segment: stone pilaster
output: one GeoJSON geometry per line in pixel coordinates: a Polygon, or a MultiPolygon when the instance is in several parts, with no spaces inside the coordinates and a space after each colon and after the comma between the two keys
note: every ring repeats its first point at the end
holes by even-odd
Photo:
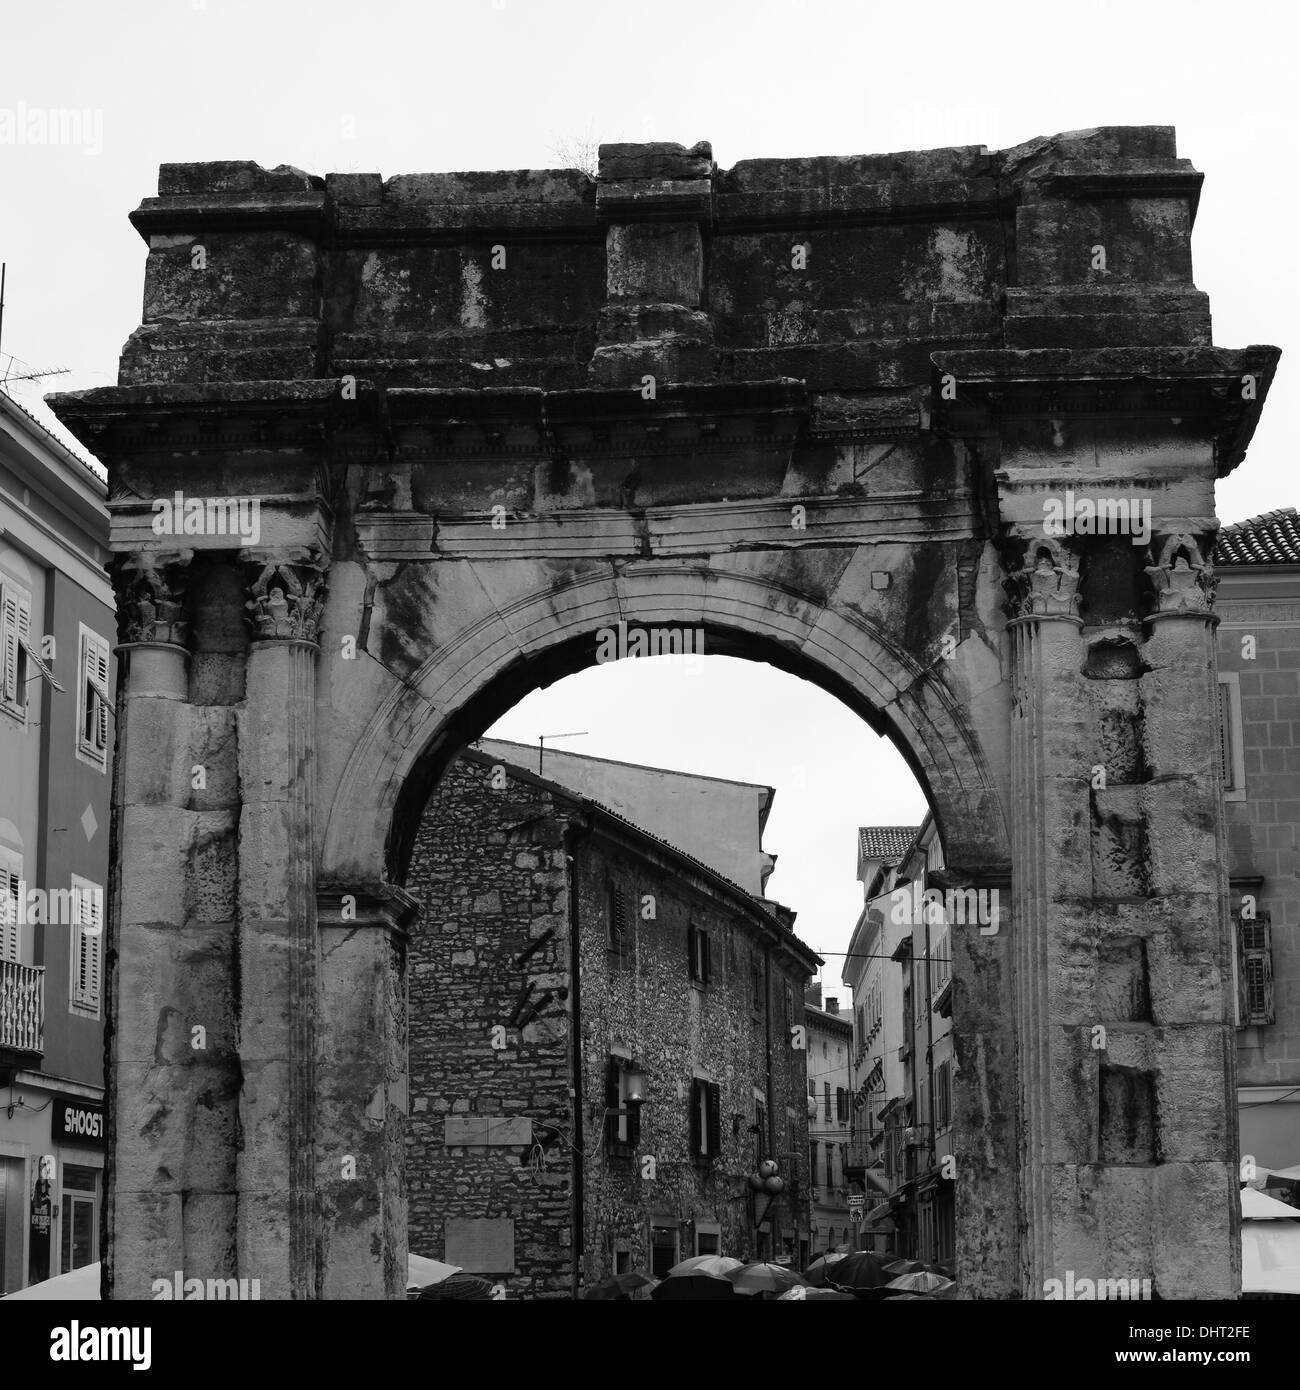
{"type": "Polygon", "coordinates": [[[1007,579],[1012,700],[1012,855],[1013,992],[1020,1079],[1020,1211],[1022,1232],[1021,1267],[1025,1291],[1033,1298],[1052,1267],[1054,1242],[1051,1211],[1053,1023],[1049,988],[1056,900],[1071,890],[1067,865],[1079,855],[1079,839],[1086,835],[1081,812],[1086,784],[1077,754],[1084,737],[1079,726],[1079,684],[1082,655],[1078,559],[1064,544],[1027,529],[1013,537],[1024,549],[1023,558],[1007,579]]]}
{"type": "Polygon", "coordinates": [[[200,1278],[234,1275],[227,1236],[234,1208],[233,1033],[223,981],[232,925],[208,893],[195,892],[192,872],[195,843],[220,843],[214,828],[226,812],[210,809],[194,791],[195,767],[206,768],[201,729],[188,699],[186,589],[192,552],[121,554],[114,565],[125,687],[117,717],[108,951],[108,1110],[110,1130],[105,1182],[108,1240],[105,1260],[109,1297],[126,1300],[150,1299],[154,1279],[172,1280],[177,1269],[200,1278]]]}
{"type": "Polygon", "coordinates": [[[407,930],[418,910],[415,900],[400,887],[386,884],[331,884],[319,886],[317,902],[320,947],[316,1185],[319,1198],[320,1262],[317,1296],[329,1299],[400,1299],[406,1286],[407,1206],[404,1145],[407,1116],[407,930]]]}
{"type": "Polygon", "coordinates": [[[1237,1167],[1236,1044],[1232,996],[1232,943],[1219,754],[1215,582],[1205,551],[1206,534],[1183,533],[1175,527],[1152,537],[1151,600],[1145,619],[1143,695],[1145,750],[1150,770],[1143,803],[1153,901],[1167,927],[1151,941],[1151,1011],[1155,1027],[1150,1064],[1156,1090],[1155,1135],[1159,1165],[1153,1176],[1149,1239],[1162,1298],[1232,1298],[1240,1291],[1240,1216],[1237,1167]],[[1200,1214],[1193,1223],[1162,1221],[1155,1213],[1182,1209],[1200,1214]]]}
{"type": "Polygon", "coordinates": [[[242,1087],[239,1110],[244,1142],[238,1160],[238,1241],[240,1277],[260,1278],[263,1298],[309,1298],[315,1295],[316,1244],[313,1153],[318,949],[316,922],[313,813],[317,632],[325,595],[328,559],[316,548],[269,556],[244,552],[250,596],[246,604],[251,632],[244,706],[239,717],[239,768],[243,799],[240,832],[238,1019],[242,1087]]]}

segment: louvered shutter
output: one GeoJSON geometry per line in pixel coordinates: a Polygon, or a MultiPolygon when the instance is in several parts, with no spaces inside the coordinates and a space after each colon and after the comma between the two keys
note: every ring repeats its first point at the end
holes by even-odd
{"type": "Polygon", "coordinates": [[[1271,914],[1262,912],[1252,921],[1237,918],[1238,936],[1238,969],[1239,1015],[1242,1026],[1268,1025],[1275,1022],[1271,950],[1271,914]]]}
{"type": "Polygon", "coordinates": [[[720,1084],[711,1082],[705,1083],[707,1104],[707,1152],[710,1157],[716,1157],[721,1151],[720,1130],[720,1084]]]}
{"type": "Polygon", "coordinates": [[[711,942],[707,932],[700,932],[702,947],[703,982],[706,986],[711,981],[711,942]]]}
{"type": "Polygon", "coordinates": [[[701,1125],[702,1095],[705,1083],[695,1078],[691,1083],[689,1117],[690,1149],[693,1157],[699,1156],[703,1151],[701,1125]]]}
{"type": "Polygon", "coordinates": [[[1233,786],[1233,773],[1231,753],[1231,696],[1229,684],[1221,681],[1218,686],[1218,742],[1222,781],[1225,791],[1236,790],[1233,786]]]}
{"type": "Polygon", "coordinates": [[[19,593],[12,585],[4,584],[0,589],[0,630],[3,634],[2,663],[0,667],[0,699],[7,704],[16,704],[18,699],[17,688],[19,637],[19,593]]]}
{"type": "Polygon", "coordinates": [[[108,716],[109,712],[108,685],[108,646],[102,639],[95,639],[91,653],[91,675],[97,684],[96,695],[96,714],[93,732],[94,747],[99,751],[106,753],[108,742],[108,716]]]}
{"type": "Polygon", "coordinates": [[[18,896],[22,870],[22,857],[6,850],[0,850],[0,896],[4,899],[5,909],[0,912],[0,959],[16,962],[20,961],[20,929],[18,919],[18,896]]]}
{"type": "Polygon", "coordinates": [[[103,933],[102,926],[102,907],[99,890],[96,885],[74,882],[79,912],[74,962],[73,1003],[89,1009],[98,1009],[100,1000],[103,933]]]}
{"type": "Polygon", "coordinates": [[[688,978],[693,981],[699,980],[697,945],[697,928],[692,924],[688,924],[687,939],[688,961],[688,978]]]}

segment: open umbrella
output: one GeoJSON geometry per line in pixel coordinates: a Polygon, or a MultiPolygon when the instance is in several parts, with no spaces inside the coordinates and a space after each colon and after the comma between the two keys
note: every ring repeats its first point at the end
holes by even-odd
{"type": "Polygon", "coordinates": [[[425,1288],[418,1294],[418,1300],[467,1301],[489,1301],[492,1296],[492,1284],[487,1280],[468,1274],[458,1273],[425,1288]]]}
{"type": "Polygon", "coordinates": [[[891,1277],[884,1271],[891,1261],[885,1257],[866,1251],[859,1251],[850,1254],[833,1266],[826,1274],[827,1282],[837,1288],[847,1289],[859,1295],[884,1288],[891,1277]]]}
{"type": "Polygon", "coordinates": [[[926,1267],[922,1262],[909,1259],[897,1259],[884,1266],[885,1272],[895,1277],[924,1270],[926,1267]]]}
{"type": "Polygon", "coordinates": [[[769,1262],[752,1262],[730,1272],[728,1276],[738,1293],[779,1294],[796,1287],[804,1286],[806,1282],[802,1276],[787,1267],[769,1262]]]}
{"type": "Polygon", "coordinates": [[[658,1282],[642,1270],[635,1270],[611,1276],[588,1288],[582,1297],[587,1300],[631,1300],[631,1294],[637,1289],[648,1286],[653,1288],[658,1282]]]}
{"type": "Polygon", "coordinates": [[[742,1267],[744,1261],[724,1256],[711,1254],[691,1257],[681,1261],[668,1270],[668,1277],[678,1277],[686,1275],[700,1275],[724,1279],[732,1271],[742,1267]]]}
{"type": "Polygon", "coordinates": [[[412,1289],[421,1289],[443,1281],[452,1275],[461,1272],[462,1267],[452,1265],[425,1257],[408,1254],[408,1276],[407,1285],[408,1291],[412,1289]]]}
{"type": "Polygon", "coordinates": [[[808,1283],[816,1287],[824,1287],[838,1264],[847,1257],[847,1253],[828,1252],[812,1262],[804,1272],[804,1277],[808,1283]]]}
{"type": "Polygon", "coordinates": [[[853,1294],[841,1290],[801,1285],[789,1289],[785,1292],[778,1295],[776,1301],[858,1301],[853,1294]]]}
{"type": "Polygon", "coordinates": [[[926,1294],[938,1297],[956,1289],[955,1281],[948,1280],[939,1275],[924,1270],[899,1276],[890,1281],[887,1287],[915,1294],[926,1294]]]}
{"type": "Polygon", "coordinates": [[[692,1301],[737,1299],[741,1297],[729,1279],[705,1274],[690,1274],[674,1275],[670,1273],[650,1292],[650,1298],[655,1301],[692,1301]]]}

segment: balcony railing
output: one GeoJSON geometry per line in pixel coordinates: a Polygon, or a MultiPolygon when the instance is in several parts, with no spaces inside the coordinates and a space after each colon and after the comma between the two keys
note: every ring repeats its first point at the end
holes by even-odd
{"type": "Polygon", "coordinates": [[[36,1054],[43,1054],[43,967],[27,966],[9,961],[0,961],[0,1048],[36,1054]]]}

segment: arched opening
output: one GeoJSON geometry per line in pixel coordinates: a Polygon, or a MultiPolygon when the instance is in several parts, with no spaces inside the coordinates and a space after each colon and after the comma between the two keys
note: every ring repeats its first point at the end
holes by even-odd
{"type": "MultiPolygon", "coordinates": [[[[952,955],[947,939],[930,941],[926,920],[918,918],[925,946],[914,968],[906,951],[901,961],[894,958],[906,930],[899,925],[856,954],[875,957],[900,974],[892,996],[895,1029],[907,1027],[912,1063],[890,1067],[901,1075],[887,1078],[865,1038],[872,981],[867,978],[861,1002],[844,987],[845,1016],[837,1021],[844,1034],[846,1084],[827,1087],[820,1071],[812,1079],[815,1091],[805,1097],[809,1071],[801,1072],[797,1109],[783,1093],[779,1108],[782,1116],[803,1121],[776,1140],[775,1105],[767,1101],[763,1114],[773,1149],[792,1171],[799,1198],[810,1210],[822,1196],[820,1220],[764,1231],[752,1207],[747,1212],[754,1240],[742,1247],[735,1246],[736,1226],[721,1219],[717,1202],[682,1209],[674,1216],[661,1208],[656,1226],[645,1213],[643,1240],[628,1238],[627,1223],[590,1221],[583,1211],[574,1218],[572,1263],[574,1290],[636,1263],[658,1272],[669,1250],[678,1258],[722,1250],[724,1240],[739,1254],[789,1259],[797,1265],[822,1252],[811,1230],[837,1229],[859,1246],[910,1258],[919,1253],[955,1266],[952,1173],[945,1168],[946,1188],[927,1187],[920,1224],[910,1210],[895,1223],[884,1191],[892,1184],[912,1192],[953,1149],[957,1115],[954,1097],[958,1068],[951,1002],[952,955]],[[938,997],[934,975],[940,952],[945,963],[946,1007],[937,1057],[930,1004],[938,997]],[[880,1213],[868,1234],[832,1204],[846,1205],[850,1193],[880,1213]],[[808,1124],[814,1100],[821,1137],[810,1141],[808,1124]],[[889,1124],[877,1117],[882,1104],[896,1100],[889,1124]],[[912,1043],[919,1036],[928,1043],[923,1055],[912,1043]],[[942,1115],[942,1134],[936,1135],[936,1115],[942,1115]],[[923,1143],[911,1142],[918,1133],[926,1136],[923,1143]],[[916,1030],[924,1021],[930,1036],[916,1030]]],[[[1005,863],[997,824],[972,814],[973,806],[997,804],[984,761],[939,673],[888,647],[859,620],[850,625],[857,642],[825,637],[825,610],[771,588],[763,595],[762,620],[747,628],[714,620],[700,624],[708,657],[737,658],[770,666],[834,698],[869,729],[891,741],[934,813],[927,819],[930,840],[966,857],[948,862],[1005,863]]],[[[385,762],[405,771],[392,801],[390,828],[384,843],[386,878],[423,896],[421,884],[410,880],[413,852],[435,789],[467,745],[479,738],[531,692],[555,687],[597,665],[601,624],[588,608],[578,633],[549,613],[550,631],[537,633],[527,652],[514,640],[514,652],[495,661],[470,695],[434,722],[428,711],[444,702],[430,697],[439,660],[437,653],[405,687],[411,708],[401,716],[380,710],[375,719],[409,729],[416,720],[431,730],[417,755],[385,743],[385,762]]],[[[442,1121],[441,1149],[461,1156],[492,1151],[477,1144],[452,1144],[449,1119],[459,1140],[485,1138],[489,1116],[499,1116],[498,1132],[523,1145],[527,1158],[514,1163],[534,1177],[574,1167],[574,1135],[582,1137],[580,1168],[607,1172],[607,1148],[601,1137],[609,1105],[583,1107],[584,1097],[600,1086],[590,1065],[584,1066],[582,1027],[556,1046],[552,1064],[567,1056],[576,1095],[569,1129],[552,1115],[507,1114],[501,1085],[495,1086],[481,1112],[477,1095],[448,1093],[432,1099],[446,1109],[429,1112],[431,1074],[445,1086],[449,1065],[422,1066],[412,1049],[411,1094],[413,1128],[434,1141],[442,1121]],[[509,1121],[530,1120],[528,1136],[509,1121]]],[[[496,1225],[497,1234],[488,1240],[485,1226],[468,1216],[457,1215],[456,1246],[426,1244],[418,1252],[463,1264],[465,1258],[480,1259],[480,1268],[504,1290],[512,1286],[505,1272],[488,1267],[506,1261],[499,1228],[508,1218],[498,1215],[480,1218],[496,1225]],[[485,1250],[474,1246],[479,1239],[488,1241],[485,1250]]],[[[568,994],[583,971],[578,958],[580,926],[572,922],[569,984],[536,992],[548,1008],[572,1016],[577,1003],[568,994]]],[[[643,1045],[636,1036],[608,1029],[596,1052],[610,1044],[622,1061],[642,1066],[643,1045]]],[[[826,951],[827,970],[840,982],[845,964],[861,942],[852,922],[846,922],[839,950],[826,951]]],[[[498,1009],[507,1037],[536,1025],[531,987],[523,1011],[498,1009]]],[[[422,1240],[428,1240],[430,1211],[438,1213],[440,1204],[412,1198],[413,1218],[422,1240]]],[[[451,954],[450,944],[429,945],[412,946],[412,959],[427,967],[451,954]]],[[[619,1158],[639,1161],[647,1156],[624,1136],[612,1142],[619,1158]]],[[[838,1023],[815,1006],[798,1011],[804,1028],[814,1017],[828,1030],[838,1023]]],[[[736,1139],[742,1129],[755,1128],[735,1105],[727,1111],[736,1139]]],[[[574,1174],[575,1207],[589,1195],[588,1172],[574,1174]]],[[[499,629],[477,634],[472,645],[487,651],[503,636],[499,629]]],[[[836,758],[837,753],[810,736],[810,759],[836,758]]],[[[696,1100],[691,1084],[705,1079],[687,1076],[679,1100],[688,1107],[696,1100]]],[[[661,602],[642,621],[671,626],[661,602]]],[[[694,1134],[708,1132],[707,1098],[694,1134]]],[[[494,1025],[485,1015],[474,1022],[478,1033],[487,1034],[494,1025]]],[[[613,613],[636,613],[626,593],[613,613]]],[[[466,1049],[469,1070],[483,1066],[473,1047],[466,1049]]],[[[418,984],[412,978],[413,1021],[420,1005],[418,984]]],[[[888,879],[861,884],[864,898],[869,885],[879,894],[888,879]]],[[[475,1203],[451,1200],[447,1209],[459,1212],[475,1203]]],[[[437,1015],[443,999],[423,1001],[437,1015]]],[[[427,1192],[431,1175],[426,1167],[420,1186],[427,1192]]],[[[460,680],[462,668],[455,668],[443,679],[460,680]]],[[[531,947],[525,940],[518,954],[528,960],[531,947]]],[[[859,904],[863,926],[868,916],[866,901],[859,904]]],[[[455,1038],[441,1037],[442,1055],[455,1038]]],[[[864,822],[873,818],[868,807],[857,818],[864,822]]],[[[871,1036],[880,1052],[879,1025],[871,1036]]],[[[877,906],[871,930],[882,915],[877,906]]],[[[336,827],[327,828],[327,844],[336,827]]],[[[736,964],[728,948],[728,966],[736,964]]]]}

